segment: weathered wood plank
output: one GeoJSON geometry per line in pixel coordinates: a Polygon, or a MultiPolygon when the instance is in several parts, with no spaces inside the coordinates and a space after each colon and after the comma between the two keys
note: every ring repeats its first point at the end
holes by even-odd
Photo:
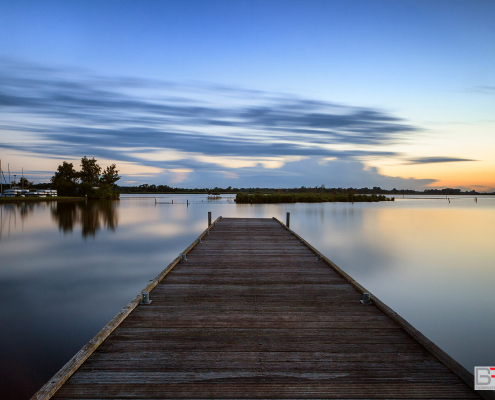
{"type": "MultiPolygon", "coordinates": [[[[135,308],[141,300],[141,296],[138,296],[125,307],[90,341],[70,360],[36,393],[32,396],[31,400],[41,400],[50,399],[57,391],[98,347],[119,325],[135,308]]],[[[180,257],[178,257],[167,266],[155,279],[150,282],[143,292],[148,292],[158,285],[180,261],[180,257]]],[[[221,217],[219,217],[207,230],[200,235],[197,240],[190,245],[183,253],[188,253],[206,234],[221,217]]]]}
{"type": "Polygon", "coordinates": [[[458,384],[441,385],[434,383],[402,383],[388,382],[380,384],[363,383],[358,385],[351,383],[334,383],[327,385],[299,378],[303,383],[294,384],[294,377],[281,382],[261,375],[258,377],[244,380],[238,383],[227,382],[219,383],[211,383],[207,382],[183,384],[131,384],[123,383],[118,385],[108,384],[75,385],[70,389],[64,387],[59,392],[60,398],[66,397],[71,398],[78,397],[88,399],[95,392],[108,395],[100,398],[110,398],[106,396],[125,399],[134,398],[148,399],[153,398],[173,399],[202,398],[235,398],[239,399],[266,398],[304,399],[327,398],[337,399],[341,398],[352,399],[365,398],[422,399],[426,398],[445,399],[474,399],[479,398],[476,393],[467,391],[465,386],[458,384]]]}
{"type": "Polygon", "coordinates": [[[318,251],[272,219],[243,219],[218,219],[202,237],[202,242],[187,249],[187,260],[177,264],[164,280],[155,283],[150,294],[152,305],[138,305],[58,391],[53,398],[115,399],[142,398],[350,398],[468,399],[480,397],[443,363],[439,362],[435,347],[422,346],[420,336],[382,305],[365,306],[359,302],[364,288],[324,257],[317,259],[318,251]]]}

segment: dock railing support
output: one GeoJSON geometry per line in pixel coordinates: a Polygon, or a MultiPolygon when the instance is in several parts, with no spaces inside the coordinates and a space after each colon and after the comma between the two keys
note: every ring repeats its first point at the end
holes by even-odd
{"type": "Polygon", "coordinates": [[[290,212],[287,212],[286,219],[286,225],[288,229],[290,226],[290,212]]]}
{"type": "Polygon", "coordinates": [[[211,212],[208,212],[208,228],[211,224],[211,212]]]}

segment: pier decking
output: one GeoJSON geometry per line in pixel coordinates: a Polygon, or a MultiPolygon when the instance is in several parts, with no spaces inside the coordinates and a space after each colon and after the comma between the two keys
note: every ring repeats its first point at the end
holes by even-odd
{"type": "Polygon", "coordinates": [[[466,384],[472,376],[377,299],[370,306],[360,303],[363,289],[324,257],[319,257],[312,248],[275,219],[239,219],[221,218],[202,235],[201,241],[187,250],[187,260],[176,259],[149,287],[151,304],[143,305],[136,299],[43,388],[32,399],[78,399],[255,398],[424,399],[476,399],[481,395],[466,384]]]}

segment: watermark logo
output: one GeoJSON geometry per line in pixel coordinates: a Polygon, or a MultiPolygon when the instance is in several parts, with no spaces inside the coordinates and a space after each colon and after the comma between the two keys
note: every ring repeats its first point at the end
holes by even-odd
{"type": "Polygon", "coordinates": [[[495,390],[495,367],[475,367],[474,380],[475,380],[474,385],[476,390],[495,390]]]}

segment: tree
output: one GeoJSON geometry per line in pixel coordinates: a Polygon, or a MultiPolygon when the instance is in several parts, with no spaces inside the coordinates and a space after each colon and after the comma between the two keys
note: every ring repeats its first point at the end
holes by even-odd
{"type": "Polygon", "coordinates": [[[90,198],[119,199],[119,193],[113,190],[116,186],[115,184],[120,178],[115,164],[110,165],[103,171],[103,175],[100,176],[102,170],[95,158],[88,159],[86,156],[81,159],[81,171],[75,171],[72,163],[63,162],[63,164],[59,166],[57,171],[51,180],[53,188],[58,190],[58,194],[66,196],[84,195],[90,198]]]}
{"type": "Polygon", "coordinates": [[[59,195],[64,196],[75,196],[77,188],[77,182],[78,173],[74,169],[72,163],[68,163],[64,161],[62,165],[59,165],[57,171],[51,179],[52,187],[57,190],[59,195]]]}
{"type": "Polygon", "coordinates": [[[81,170],[79,173],[79,178],[83,185],[89,185],[92,187],[98,187],[100,182],[101,167],[97,164],[97,160],[95,158],[89,159],[86,156],[81,159],[81,170]]]}
{"type": "Polygon", "coordinates": [[[81,159],[81,170],[78,174],[80,181],[80,193],[89,197],[93,197],[97,188],[98,188],[100,183],[100,179],[101,167],[97,164],[97,160],[95,158],[89,159],[86,156],[81,159]]]}
{"type": "Polygon", "coordinates": [[[19,184],[20,187],[26,189],[30,187],[33,183],[32,181],[28,181],[25,177],[21,177],[19,184]]]}
{"type": "Polygon", "coordinates": [[[108,185],[113,188],[116,187],[116,182],[121,178],[118,174],[119,171],[116,169],[116,165],[112,164],[105,169],[100,179],[100,183],[103,185],[108,185]]]}

